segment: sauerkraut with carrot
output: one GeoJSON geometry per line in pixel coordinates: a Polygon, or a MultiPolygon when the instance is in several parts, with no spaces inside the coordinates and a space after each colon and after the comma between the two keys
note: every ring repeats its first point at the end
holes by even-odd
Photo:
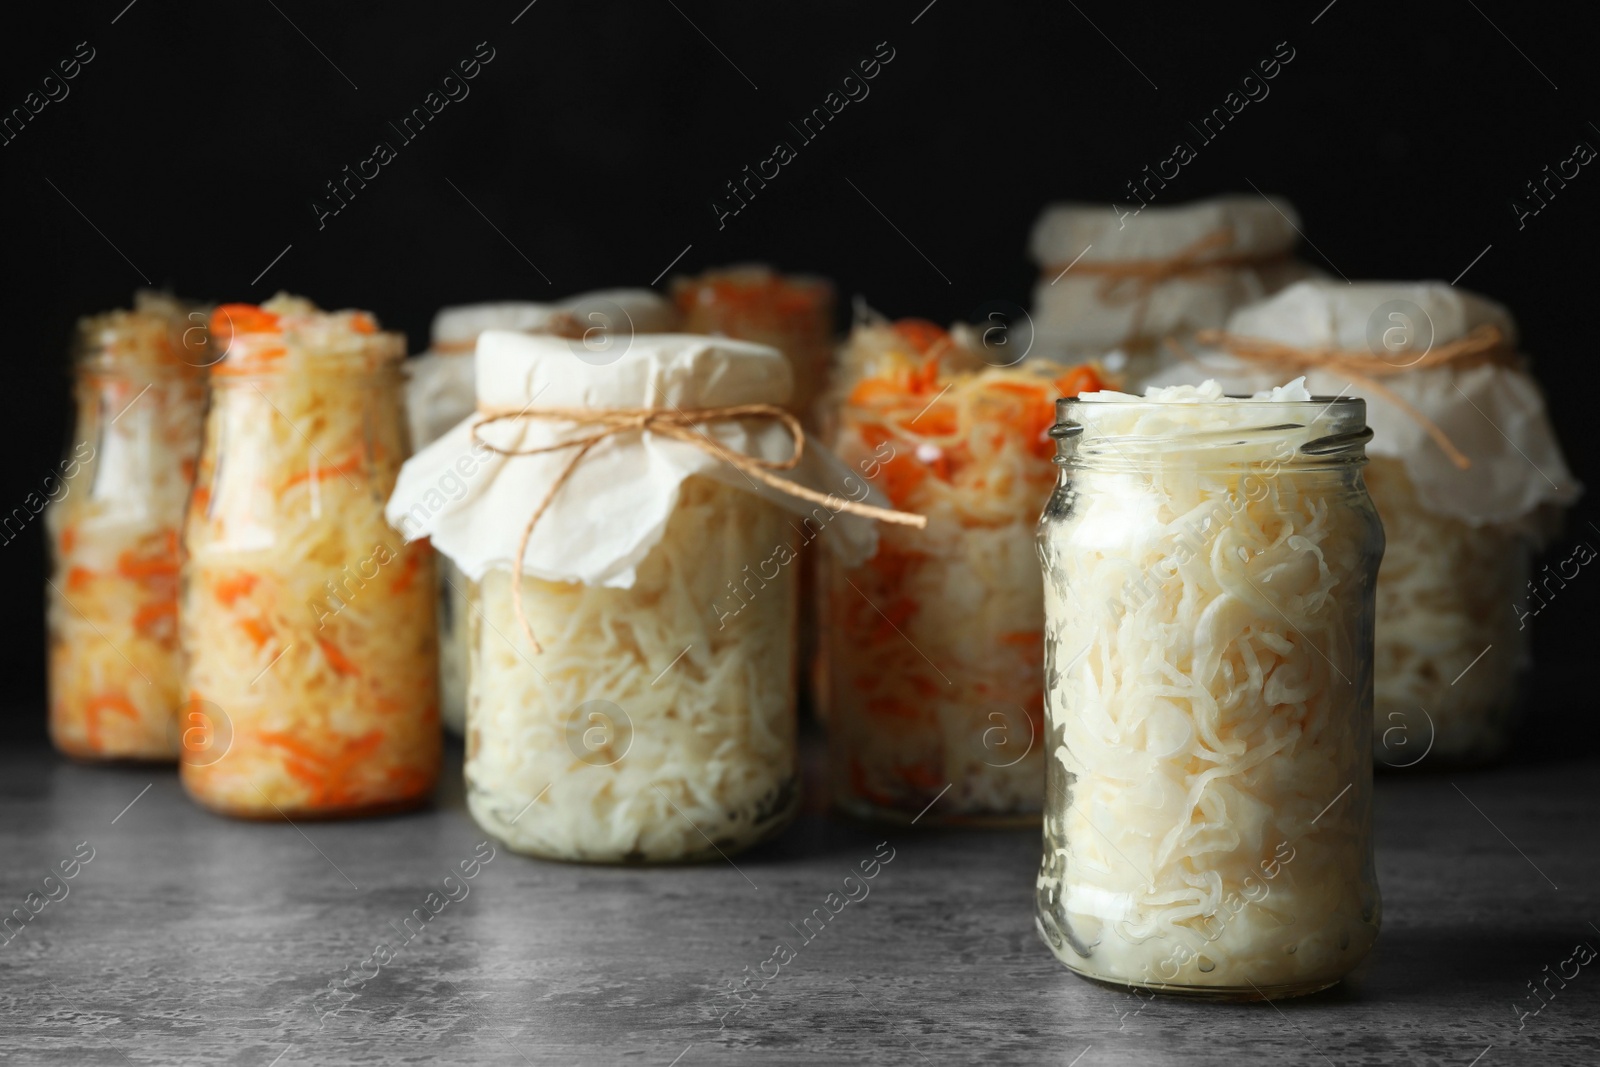
{"type": "Polygon", "coordinates": [[[850,378],[839,406],[836,451],[901,508],[927,516],[927,528],[883,527],[877,555],[859,568],[828,567],[827,661],[831,778],[835,801],[861,815],[913,818],[938,799],[928,819],[1036,818],[1041,804],[1045,752],[1042,734],[1043,595],[1033,537],[1038,514],[1055,481],[1051,438],[1055,399],[1103,385],[1096,369],[1030,362],[1007,368],[988,367],[969,343],[919,319],[861,324],[841,355],[850,378]]]}
{"type": "Polygon", "coordinates": [[[784,510],[754,494],[702,476],[684,481],[676,509],[628,589],[522,578],[520,586],[528,621],[545,649],[537,656],[527,643],[511,606],[517,587],[508,568],[489,571],[476,586],[465,772],[469,807],[479,824],[518,851],[551,858],[603,862],[675,861],[711,858],[748,847],[781,830],[797,809],[799,793],[795,716],[794,613],[797,569],[791,563],[751,592],[750,610],[718,614],[707,607],[724,599],[738,560],[765,560],[793,538],[784,510]]]}
{"type": "Polygon", "coordinates": [[[1212,384],[1155,390],[1146,398],[1088,393],[1069,413],[1081,432],[1064,456],[1065,474],[1039,527],[1046,581],[1049,786],[1036,904],[1041,933],[1061,961],[1082,974],[1111,982],[1249,998],[1309,992],[1337,981],[1365,955],[1378,932],[1379,908],[1370,837],[1372,609],[1383,532],[1359,478],[1365,413],[1360,401],[1312,399],[1297,384],[1234,403],[1212,384]]]}
{"type": "Polygon", "coordinates": [[[62,752],[82,758],[174,759],[178,754],[178,713],[182,690],[177,628],[179,556],[178,532],[199,452],[204,404],[204,326],[185,318],[185,307],[168,297],[141,292],[132,311],[112,311],[79,322],[75,372],[76,424],[66,457],[44,516],[54,561],[48,588],[49,668],[49,718],[52,740],[62,752]]]}
{"type": "Polygon", "coordinates": [[[361,311],[322,312],[305,300],[281,295],[261,306],[223,305],[211,317],[212,340],[227,353],[212,369],[213,394],[197,483],[187,518],[182,622],[188,699],[211,707],[210,734],[226,750],[183,762],[183,782],[193,797],[212,809],[249,818],[331,816],[405,807],[426,801],[436,780],[440,754],[432,565],[427,543],[409,544],[383,520],[383,506],[406,452],[396,364],[404,344],[361,311]]]}

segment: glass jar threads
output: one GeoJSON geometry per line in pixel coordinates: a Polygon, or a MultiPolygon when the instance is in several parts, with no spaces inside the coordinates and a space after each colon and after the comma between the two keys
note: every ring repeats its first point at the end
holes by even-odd
{"type": "Polygon", "coordinates": [[[178,637],[179,530],[200,446],[208,358],[203,315],[188,321],[179,303],[153,293],[139,293],[133,311],[114,311],[80,321],[74,367],[76,423],[58,478],[52,475],[45,521],[53,554],[48,593],[50,732],[57,749],[78,758],[172,760],[179,755],[178,715],[183,695],[178,637]]]}
{"type": "Polygon", "coordinates": [[[1041,935],[1063,964],[1088,978],[1169,992],[1242,999],[1289,997],[1333,985],[1364,957],[1378,933],[1380,905],[1373,864],[1370,808],[1374,598],[1384,533],[1360,477],[1368,431],[1362,400],[1311,397],[1298,382],[1251,399],[1224,397],[1215,383],[1155,391],[1143,398],[1102,392],[1059,404],[1060,480],[1038,528],[1046,591],[1047,801],[1035,907],[1041,935]]]}
{"type": "Polygon", "coordinates": [[[852,376],[837,408],[837,454],[899,507],[927,517],[927,527],[883,526],[876,555],[853,569],[831,564],[821,633],[827,666],[829,761],[833,801],[850,814],[904,822],[1035,821],[1040,810],[1046,754],[1042,733],[1043,592],[1033,540],[1039,509],[1055,481],[1051,428],[1055,398],[1101,387],[1095,370],[1030,361],[1008,368],[986,366],[974,349],[922,320],[863,324],[854,331],[840,361],[852,376]]]}
{"type": "Polygon", "coordinates": [[[407,545],[383,520],[383,506],[407,451],[397,364],[405,348],[400,335],[381,332],[366,312],[323,312],[301,299],[281,295],[261,306],[223,305],[212,315],[212,341],[227,353],[212,369],[212,397],[199,473],[186,524],[182,614],[188,697],[204,721],[199,751],[184,754],[181,780],[197,802],[227,815],[270,819],[344,816],[402,809],[426,802],[435,784],[440,756],[432,563],[427,545],[407,545]]]}
{"type": "MultiPolygon", "coordinates": [[[[799,778],[795,712],[796,563],[790,512],[813,506],[793,496],[798,486],[815,495],[833,535],[855,559],[871,551],[873,527],[830,492],[850,493],[847,472],[809,442],[792,470],[799,425],[784,409],[791,373],[776,349],[689,335],[638,335],[605,366],[581,359],[579,341],[488,331],[478,341],[478,419],[455,428],[407,464],[388,509],[391,519],[412,537],[427,536],[479,586],[473,611],[465,775],[473,818],[514,850],[548,858],[597,862],[673,862],[729,855],[781,831],[797,810],[799,778]],[[471,456],[470,492],[456,501],[437,492],[438,480],[471,456]]],[[[853,479],[855,501],[870,494],[853,479]]]]}

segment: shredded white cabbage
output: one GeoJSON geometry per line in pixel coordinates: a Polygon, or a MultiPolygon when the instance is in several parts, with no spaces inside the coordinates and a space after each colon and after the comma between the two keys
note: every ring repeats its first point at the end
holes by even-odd
{"type": "Polygon", "coordinates": [[[1406,767],[1430,758],[1465,764],[1493,758],[1508,744],[1520,677],[1530,663],[1529,630],[1521,626],[1512,607],[1524,594],[1528,577],[1530,533],[1525,523],[1476,525],[1426,509],[1414,490],[1401,460],[1374,456],[1364,477],[1386,527],[1387,543],[1378,585],[1373,754],[1380,766],[1406,767]]]}
{"type": "Polygon", "coordinates": [[[197,484],[186,524],[182,630],[190,696],[221,710],[212,726],[227,754],[213,760],[184,760],[181,777],[192,796],[209,807],[244,817],[325,816],[419,804],[432,792],[440,757],[431,551],[423,543],[408,544],[384,522],[382,508],[406,454],[396,362],[402,343],[361,312],[322,313],[304,301],[281,296],[258,308],[227,304],[213,316],[213,336],[235,329],[228,357],[213,369],[213,394],[197,484]]]}
{"type": "Polygon", "coordinates": [[[741,562],[766,560],[794,538],[783,510],[752,493],[700,476],[684,481],[676,510],[628,589],[522,579],[524,607],[545,652],[534,657],[514,617],[510,571],[492,569],[477,586],[478,609],[471,616],[473,658],[468,710],[466,775],[469,807],[479,824],[518,851],[556,859],[611,862],[692,860],[748,847],[780,830],[794,814],[798,800],[794,644],[798,566],[791,562],[774,578],[739,585],[748,606],[721,621],[711,605],[727,601],[741,562]]]}
{"type": "MultiPolygon", "coordinates": [[[[204,376],[181,342],[189,323],[176,300],[142,292],[133,311],[116,311],[82,320],[75,391],[78,409],[75,439],[63,464],[44,517],[53,552],[53,576],[48,590],[50,729],[55,745],[66,753],[83,758],[174,759],[178,753],[177,713],[183,694],[177,630],[179,548],[178,531],[199,451],[204,403],[204,376]]],[[[191,336],[199,353],[201,331],[191,336]]]]}
{"type": "Polygon", "coordinates": [[[1100,394],[1074,412],[1085,428],[1069,473],[1047,509],[1039,534],[1046,581],[1046,701],[1051,763],[1037,904],[1041,934],[1068,967],[1099,980],[1245,996],[1302,993],[1334,983],[1364,956],[1376,936],[1380,914],[1370,841],[1371,611],[1381,532],[1354,465],[1309,468],[1295,452],[1326,425],[1297,383],[1248,403],[1225,403],[1210,384],[1154,393],[1138,404],[1100,394]]]}

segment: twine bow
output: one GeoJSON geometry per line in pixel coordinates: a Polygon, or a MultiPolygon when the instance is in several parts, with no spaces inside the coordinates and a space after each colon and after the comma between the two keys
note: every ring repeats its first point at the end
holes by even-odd
{"type": "MultiPolygon", "coordinates": [[[[1389,401],[1417,422],[1434,440],[1458,469],[1467,470],[1472,463],[1434,422],[1378,380],[1413,371],[1447,367],[1462,370],[1488,363],[1514,367],[1518,361],[1515,351],[1498,327],[1485,323],[1457,340],[1430,347],[1405,364],[1361,350],[1342,350],[1330,347],[1302,348],[1268,339],[1231,334],[1221,330],[1203,330],[1194,335],[1197,343],[1222,350],[1239,359],[1296,375],[1319,369],[1340,375],[1389,401]]],[[[1188,354],[1169,338],[1168,343],[1181,357],[1188,358],[1188,354]]]]}
{"type": "MultiPolygon", "coordinates": [[[[473,441],[504,456],[527,456],[576,449],[528,520],[519,538],[515,558],[515,571],[519,574],[533,531],[559,491],[588,452],[605,439],[628,432],[649,432],[688,444],[717,457],[747,475],[787,495],[868,518],[920,528],[927,526],[925,516],[867,504],[816,491],[772,472],[795,469],[804,454],[806,435],[798,419],[784,408],[770,404],[748,404],[723,407],[690,409],[670,408],[564,408],[478,409],[483,416],[471,429],[473,441]],[[698,427],[699,423],[750,418],[784,425],[795,444],[791,455],[783,460],[771,460],[728,450],[698,427]],[[504,449],[480,438],[479,429],[493,422],[523,419],[558,421],[595,428],[593,432],[557,443],[518,450],[504,449]]],[[[515,618],[537,654],[543,651],[528,622],[520,591],[513,598],[515,618]]]]}
{"type": "MultiPolygon", "coordinates": [[[[1101,303],[1110,306],[1135,305],[1128,332],[1123,342],[1125,348],[1140,334],[1151,295],[1158,286],[1180,278],[1191,278],[1248,266],[1260,266],[1285,260],[1289,253],[1282,251],[1262,252],[1220,251],[1233,245],[1233,229],[1225,227],[1206,234],[1168,257],[1083,262],[1074,267],[1078,273],[1099,276],[1102,280],[1096,294],[1101,303]]],[[[1050,264],[1045,267],[1046,273],[1062,274],[1073,265],[1050,264]]]]}

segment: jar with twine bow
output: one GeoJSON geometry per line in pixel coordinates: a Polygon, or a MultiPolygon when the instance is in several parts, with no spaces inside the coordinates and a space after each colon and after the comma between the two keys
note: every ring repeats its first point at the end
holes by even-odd
{"type": "Polygon", "coordinates": [[[797,809],[799,780],[795,715],[798,564],[806,527],[823,529],[822,541],[851,563],[873,554],[878,521],[919,524],[919,517],[891,510],[869,485],[808,439],[785,404],[792,376],[781,354],[766,346],[692,335],[636,335],[609,366],[584,362],[579,341],[490,331],[478,341],[477,412],[407,463],[389,505],[389,519],[411,538],[426,536],[474,582],[466,763],[469,807],[480,825],[516,850],[550,858],[604,862],[673,862],[729,855],[780,831],[797,809]],[[465,485],[452,499],[440,482],[454,472],[465,485]]]}
{"type": "MultiPolygon", "coordinates": [[[[585,293],[554,303],[510,302],[486,303],[442,308],[433,318],[430,349],[404,363],[407,379],[406,401],[413,449],[425,447],[475,410],[473,353],[480,333],[490,329],[549,334],[581,340],[589,360],[602,363],[632,335],[676,329],[677,315],[670,302],[648,289],[618,289],[585,293]]],[[[446,729],[459,736],[464,730],[468,649],[466,578],[445,558],[438,565],[439,687],[441,718],[446,729]]]]}
{"type": "Polygon", "coordinates": [[[1124,361],[1109,362],[1136,388],[1168,358],[1161,342],[1168,336],[1186,337],[1197,329],[1221,327],[1232,309],[1265,297],[1288,284],[1318,273],[1291,255],[1298,239],[1298,217],[1292,205],[1279,198],[1231,196],[1172,206],[1065,203],[1048,206],[1034,225],[1029,249],[1041,272],[1034,289],[1032,351],[1044,357],[1077,361],[1120,351],[1124,361]]]}
{"type": "Polygon", "coordinates": [[[1184,384],[1216,377],[1228,391],[1248,392],[1304,374],[1318,394],[1365,397],[1374,434],[1366,479],[1389,536],[1377,591],[1374,755],[1380,767],[1482,762],[1500,755],[1510,739],[1521,677],[1530,665],[1528,613],[1530,555],[1559,511],[1581,491],[1563,459],[1540,389],[1517,352],[1515,325],[1505,308],[1483,297],[1439,282],[1367,283],[1303,282],[1232,316],[1224,330],[1199,333],[1196,351],[1173,347],[1187,358],[1153,379],[1155,385],[1184,384]]]}

